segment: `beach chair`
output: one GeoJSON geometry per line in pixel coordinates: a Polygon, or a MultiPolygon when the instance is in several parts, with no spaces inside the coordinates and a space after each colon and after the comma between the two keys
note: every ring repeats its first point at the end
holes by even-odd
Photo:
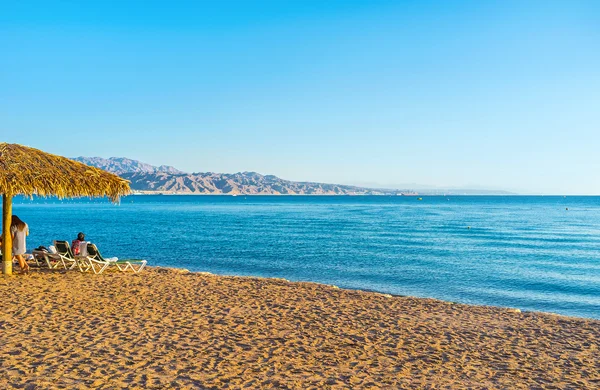
{"type": "Polygon", "coordinates": [[[41,254],[42,251],[32,250],[30,258],[26,253],[26,257],[27,256],[25,259],[28,263],[33,262],[35,263],[36,267],[40,268],[45,265],[46,265],[46,262],[44,258],[41,254]]]}
{"type": "Polygon", "coordinates": [[[37,265],[41,268],[44,264],[50,269],[56,269],[64,264],[63,263],[59,255],[40,250],[32,250],[32,254],[37,265]]]}
{"type": "Polygon", "coordinates": [[[74,256],[70,246],[67,241],[61,241],[55,240],[54,245],[57,251],[57,254],[60,258],[62,264],[64,268],[69,270],[78,267],[81,272],[85,272],[89,270],[87,262],[82,258],[78,258],[74,256]]]}
{"type": "Polygon", "coordinates": [[[99,274],[103,272],[108,268],[112,266],[122,272],[129,270],[135,273],[141,272],[146,265],[148,261],[139,259],[129,259],[119,260],[115,258],[104,258],[99,251],[95,244],[89,243],[87,245],[87,254],[86,258],[90,268],[94,273],[99,274]]]}

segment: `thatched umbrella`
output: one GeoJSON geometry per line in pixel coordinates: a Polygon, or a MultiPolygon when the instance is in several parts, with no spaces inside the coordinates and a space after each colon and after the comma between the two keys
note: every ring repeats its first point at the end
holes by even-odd
{"type": "Polygon", "coordinates": [[[2,217],[3,245],[2,249],[3,255],[2,273],[12,275],[12,241],[10,233],[10,229],[12,214],[12,197],[17,195],[34,196],[56,196],[60,198],[69,198],[86,196],[91,197],[108,197],[114,202],[118,201],[120,196],[130,193],[129,182],[109,172],[80,163],[67,158],[51,154],[32,148],[16,144],[0,143],[0,192],[3,196],[3,213],[2,217]]]}

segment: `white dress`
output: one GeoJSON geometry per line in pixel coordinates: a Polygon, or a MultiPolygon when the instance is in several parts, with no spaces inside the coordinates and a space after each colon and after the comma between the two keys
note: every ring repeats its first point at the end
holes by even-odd
{"type": "Polygon", "coordinates": [[[11,226],[11,233],[14,234],[13,245],[13,255],[23,255],[26,251],[26,237],[29,232],[27,223],[23,230],[18,230],[16,226],[11,226]]]}

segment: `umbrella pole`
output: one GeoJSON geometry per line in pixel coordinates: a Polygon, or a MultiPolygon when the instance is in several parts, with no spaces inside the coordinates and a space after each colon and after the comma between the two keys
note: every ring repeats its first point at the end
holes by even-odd
{"type": "Polygon", "coordinates": [[[12,196],[4,193],[3,198],[2,229],[3,236],[2,249],[3,258],[2,259],[2,273],[5,275],[12,275],[12,239],[10,231],[10,228],[12,220],[12,196]]]}

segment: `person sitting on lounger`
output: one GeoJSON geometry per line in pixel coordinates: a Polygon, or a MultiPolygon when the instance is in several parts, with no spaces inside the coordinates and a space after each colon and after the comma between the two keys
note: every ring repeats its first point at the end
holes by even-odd
{"type": "Polygon", "coordinates": [[[85,236],[83,232],[79,232],[77,236],[77,239],[73,240],[72,243],[71,248],[74,256],[75,255],[76,256],[80,254],[80,247],[81,243],[85,242],[85,236]]]}

